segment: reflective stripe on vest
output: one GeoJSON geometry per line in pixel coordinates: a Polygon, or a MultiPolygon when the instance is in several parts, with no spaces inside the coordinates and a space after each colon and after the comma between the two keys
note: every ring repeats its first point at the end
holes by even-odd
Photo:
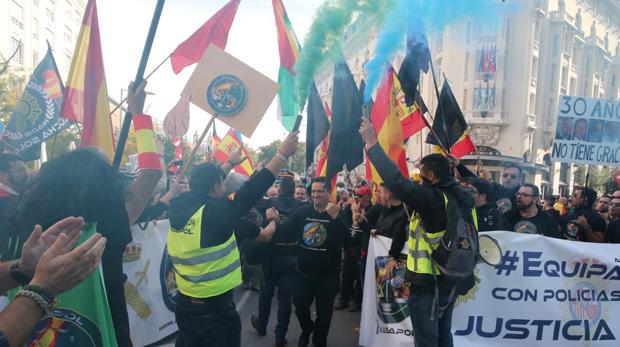
{"type": "MultiPolygon", "coordinates": [[[[434,233],[425,232],[419,213],[414,213],[410,222],[408,243],[409,253],[407,259],[407,269],[415,273],[426,274],[439,274],[437,267],[433,265],[431,256],[433,250],[437,249],[446,231],[444,230],[434,233]]],[[[478,228],[476,209],[472,209],[472,218],[477,231],[478,228]]],[[[448,200],[447,196],[443,193],[445,209],[447,208],[448,200]]]]}
{"type": "Polygon", "coordinates": [[[182,229],[178,230],[171,227],[168,232],[167,243],[168,253],[174,268],[176,284],[180,292],[188,296],[198,298],[205,298],[219,295],[237,287],[241,282],[240,259],[234,232],[228,240],[219,245],[201,249],[201,228],[204,205],[191,217],[182,229]]]}
{"type": "MultiPolygon", "coordinates": [[[[426,274],[439,274],[437,267],[433,266],[431,255],[433,250],[437,248],[446,231],[446,229],[435,233],[426,232],[421,222],[421,218],[418,213],[414,213],[410,222],[408,243],[409,253],[407,259],[407,269],[415,273],[426,274]],[[425,238],[423,233],[427,234],[425,238]]],[[[447,207],[448,199],[446,195],[442,193],[444,200],[444,206],[447,207]]]]}

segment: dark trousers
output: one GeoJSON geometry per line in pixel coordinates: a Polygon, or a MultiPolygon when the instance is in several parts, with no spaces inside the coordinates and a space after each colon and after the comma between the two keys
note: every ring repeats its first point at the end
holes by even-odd
{"type": "Polygon", "coordinates": [[[333,312],[333,304],[339,288],[339,277],[338,273],[334,273],[326,277],[320,278],[313,278],[299,272],[297,272],[294,290],[294,301],[296,310],[296,314],[303,332],[313,332],[312,341],[315,346],[326,346],[330,326],[333,312]],[[316,315],[316,320],[313,321],[311,315],[311,306],[313,301],[315,301],[316,315]]]}
{"type": "Polygon", "coordinates": [[[179,329],[179,333],[175,347],[240,347],[241,322],[233,301],[233,293],[230,291],[221,295],[215,297],[204,299],[198,299],[179,294],[177,301],[175,316],[179,329]]]}
{"type": "Polygon", "coordinates": [[[266,329],[268,323],[271,310],[271,303],[276,287],[277,287],[278,304],[277,321],[275,332],[276,339],[281,339],[285,338],[287,332],[290,319],[293,290],[296,276],[296,256],[290,257],[272,257],[269,266],[269,271],[264,271],[264,275],[261,284],[261,290],[259,300],[259,306],[258,323],[260,328],[266,329]]]}
{"type": "Polygon", "coordinates": [[[342,269],[342,282],[340,290],[340,297],[342,301],[347,302],[352,299],[356,302],[361,303],[362,299],[362,286],[361,273],[359,268],[360,254],[359,248],[355,247],[347,247],[345,250],[342,269]]]}
{"type": "Polygon", "coordinates": [[[440,295],[438,302],[439,307],[446,307],[442,310],[439,310],[434,320],[431,320],[431,312],[434,298],[434,294],[420,291],[412,291],[408,302],[410,315],[413,327],[414,343],[416,347],[453,347],[453,340],[451,331],[452,317],[454,306],[454,299],[450,300],[449,295],[440,295]]]}

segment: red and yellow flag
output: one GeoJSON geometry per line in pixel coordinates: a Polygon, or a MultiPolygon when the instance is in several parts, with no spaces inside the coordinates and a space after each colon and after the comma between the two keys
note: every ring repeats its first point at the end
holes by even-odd
{"type": "MultiPolygon", "coordinates": [[[[399,98],[400,87],[395,82],[397,78],[396,74],[390,66],[378,91],[376,100],[371,113],[371,122],[377,134],[378,143],[390,159],[396,163],[404,177],[409,177],[404,146],[404,138],[398,113],[401,105],[399,98]]],[[[377,185],[384,182],[367,156],[366,174],[368,179],[372,180],[377,185]]]]}
{"type": "Polygon", "coordinates": [[[66,86],[62,109],[63,117],[83,124],[81,147],[94,146],[103,150],[111,159],[114,155],[114,147],[108,97],[102,53],[96,3],[96,0],[89,0],[87,4],[76,46],[66,86]]]}
{"type": "MultiPolygon", "coordinates": [[[[317,157],[316,172],[316,176],[318,177],[322,176],[326,176],[327,172],[327,164],[329,144],[330,134],[330,130],[325,137],[321,142],[319,146],[319,152],[317,157]]],[[[327,103],[324,103],[324,108],[328,121],[331,121],[331,111],[327,103]]]]}
{"type": "MultiPolygon", "coordinates": [[[[242,146],[241,135],[235,130],[231,128],[225,136],[215,145],[214,157],[223,163],[227,161],[231,152],[242,146]]],[[[253,163],[246,149],[243,148],[241,157],[246,158],[240,165],[236,166],[233,170],[238,173],[250,177],[254,172],[254,168],[253,163]]]]}

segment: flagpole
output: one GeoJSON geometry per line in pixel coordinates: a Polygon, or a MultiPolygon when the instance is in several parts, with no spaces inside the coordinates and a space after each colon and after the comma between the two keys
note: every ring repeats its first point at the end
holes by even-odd
{"type": "MultiPolygon", "coordinates": [[[[152,19],[143,50],[141,60],[134,81],[136,88],[141,85],[148,60],[163,8],[165,0],[158,0],[152,19]]],[[[115,170],[119,169],[120,164],[130,128],[132,118],[132,114],[128,111],[126,112],[122,127],[119,137],[113,162],[113,166],[115,170]]]]}
{"type": "MultiPolygon", "coordinates": [[[[144,80],[147,80],[169,59],[171,55],[169,55],[159,64],[145,77],[144,76],[144,80]]],[[[124,97],[118,104],[109,114],[112,115],[127,101],[127,97],[124,97]]]]}
{"type": "Polygon", "coordinates": [[[179,177],[183,177],[183,176],[197,152],[198,149],[202,143],[212,125],[217,117],[217,114],[212,116],[210,120],[205,127],[201,135],[194,146],[190,155],[184,162],[183,166],[181,170],[177,175],[179,177]]]}
{"type": "MultiPolygon", "coordinates": [[[[444,133],[446,136],[446,140],[448,140],[449,141],[446,123],[445,122],[445,116],[440,98],[440,94],[438,88],[435,71],[432,56],[429,60],[432,75],[433,79],[434,88],[436,95],[438,103],[438,106],[442,115],[442,123],[444,131],[444,133]]],[[[431,128],[431,130],[438,142],[441,142],[437,136],[434,130],[431,128]]],[[[449,152],[449,148],[444,148],[442,145],[442,149],[447,155],[449,152]]],[[[427,45],[428,47],[428,42],[427,45]]]]}

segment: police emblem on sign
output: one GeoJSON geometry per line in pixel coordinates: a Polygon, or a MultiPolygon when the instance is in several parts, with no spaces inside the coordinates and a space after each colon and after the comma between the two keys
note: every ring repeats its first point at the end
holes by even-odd
{"type": "Polygon", "coordinates": [[[165,246],[160,267],[160,280],[162,296],[163,301],[165,305],[171,312],[175,312],[177,299],[178,291],[176,284],[175,277],[173,270],[173,266],[170,258],[167,251],[167,247],[165,246]]]}
{"type": "Polygon", "coordinates": [[[101,334],[97,326],[91,320],[75,311],[67,309],[56,309],[51,317],[41,320],[37,325],[31,338],[25,345],[29,347],[44,346],[84,346],[103,347],[101,334]]]}
{"type": "Polygon", "coordinates": [[[229,74],[223,74],[213,79],[207,89],[206,96],[209,105],[218,116],[233,116],[241,111],[245,106],[247,99],[247,90],[243,82],[236,76],[229,74]]]}

